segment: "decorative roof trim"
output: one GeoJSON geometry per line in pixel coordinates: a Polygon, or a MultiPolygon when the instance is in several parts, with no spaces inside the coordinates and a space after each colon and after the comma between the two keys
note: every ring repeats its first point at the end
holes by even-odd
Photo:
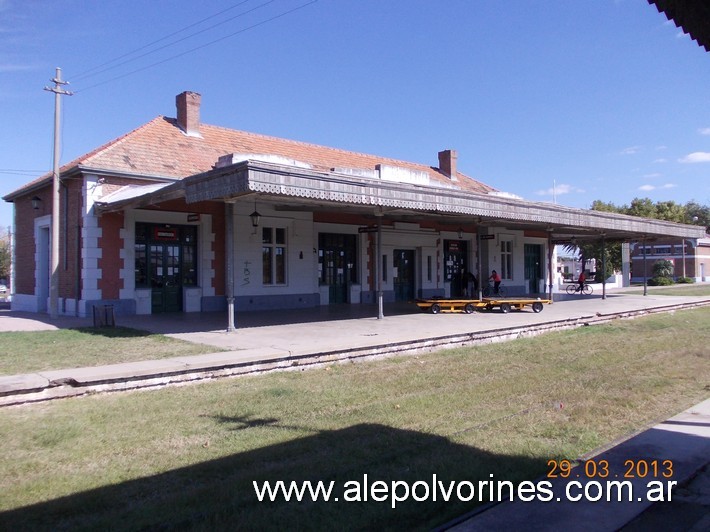
{"type": "Polygon", "coordinates": [[[257,161],[244,161],[233,165],[190,177],[158,191],[132,200],[104,205],[99,210],[119,210],[126,207],[138,208],[183,196],[188,204],[204,201],[227,200],[254,193],[317,202],[376,208],[383,207],[443,216],[467,216],[478,222],[490,221],[538,226],[541,231],[565,228],[559,234],[571,232],[621,237],[633,234],[637,238],[648,236],[665,236],[681,238],[702,238],[706,237],[704,228],[660,220],[641,218],[601,211],[582,210],[546,203],[533,202],[511,198],[429,186],[399,183],[372,178],[317,171],[257,161]]]}

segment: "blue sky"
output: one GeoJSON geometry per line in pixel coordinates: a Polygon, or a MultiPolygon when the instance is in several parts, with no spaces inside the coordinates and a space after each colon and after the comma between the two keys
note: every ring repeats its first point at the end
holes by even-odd
{"type": "MultiPolygon", "coordinates": [[[[175,116],[174,97],[185,89],[202,93],[202,120],[206,123],[434,165],[439,150],[452,148],[459,152],[459,170],[494,187],[534,201],[552,201],[552,183],[557,183],[556,203],[586,209],[595,198],[623,205],[636,197],[710,204],[710,56],[644,0],[502,0],[270,0],[124,0],[117,2],[66,0],[0,0],[0,196],[52,168],[53,96],[43,90],[59,65],[75,94],[64,98],[63,163],[135,128],[158,115],[175,116]],[[118,66],[139,54],[123,56],[139,48],[142,55],[163,46],[161,50],[118,66]]],[[[1,202],[0,227],[11,225],[11,205],[1,202]]]]}

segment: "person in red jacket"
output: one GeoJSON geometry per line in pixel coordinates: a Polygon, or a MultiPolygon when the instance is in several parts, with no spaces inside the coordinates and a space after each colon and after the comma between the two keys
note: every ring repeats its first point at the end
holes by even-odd
{"type": "Polygon", "coordinates": [[[580,292],[581,292],[584,286],[585,280],[586,282],[586,277],[584,272],[583,270],[580,274],[578,279],[579,287],[580,292]]]}
{"type": "Polygon", "coordinates": [[[497,270],[492,270],[492,273],[488,280],[492,280],[494,284],[494,294],[498,295],[499,293],[499,288],[501,283],[501,279],[500,275],[495,271],[497,270]]]}

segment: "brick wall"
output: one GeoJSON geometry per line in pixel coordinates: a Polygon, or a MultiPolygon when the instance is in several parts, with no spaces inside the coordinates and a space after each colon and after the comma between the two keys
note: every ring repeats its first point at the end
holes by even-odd
{"type": "Polygon", "coordinates": [[[99,226],[101,230],[101,235],[98,239],[98,246],[101,250],[101,256],[98,260],[98,267],[101,271],[101,277],[96,285],[101,292],[104,299],[119,299],[119,290],[123,287],[123,281],[120,277],[120,271],[123,266],[123,260],[120,256],[120,252],[123,247],[123,240],[119,234],[124,224],[124,213],[106,213],[99,217],[99,226]]]}
{"type": "Polygon", "coordinates": [[[82,210],[82,195],[81,180],[72,179],[65,181],[60,193],[61,208],[60,231],[59,298],[78,299],[78,291],[81,287],[79,276],[81,269],[81,260],[80,256],[81,242],[82,210]]]}
{"type": "Polygon", "coordinates": [[[36,266],[35,261],[36,247],[34,231],[35,219],[43,216],[50,215],[52,203],[51,185],[14,200],[15,232],[15,240],[14,244],[16,261],[15,276],[15,293],[33,295],[35,291],[35,272],[36,266]],[[36,210],[32,208],[31,200],[35,195],[41,199],[40,207],[36,210]]]}
{"type": "Polygon", "coordinates": [[[225,255],[226,251],[225,234],[226,230],[225,219],[225,211],[224,204],[219,203],[217,204],[211,204],[212,208],[210,214],[212,214],[212,231],[215,235],[215,239],[211,246],[214,253],[214,258],[212,262],[212,267],[215,273],[212,283],[216,295],[226,295],[225,282],[225,255]]]}

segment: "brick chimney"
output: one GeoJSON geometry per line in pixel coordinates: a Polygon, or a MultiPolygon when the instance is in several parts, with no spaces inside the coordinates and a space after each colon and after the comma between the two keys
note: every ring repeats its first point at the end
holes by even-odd
{"type": "Polygon", "coordinates": [[[438,152],[439,170],[443,173],[453,181],[457,180],[456,174],[457,158],[457,154],[456,150],[446,150],[438,152]]]}
{"type": "Polygon", "coordinates": [[[191,136],[200,137],[199,127],[200,123],[200,112],[201,94],[194,92],[186,91],[176,96],[177,120],[177,125],[184,131],[186,135],[191,136]]]}

